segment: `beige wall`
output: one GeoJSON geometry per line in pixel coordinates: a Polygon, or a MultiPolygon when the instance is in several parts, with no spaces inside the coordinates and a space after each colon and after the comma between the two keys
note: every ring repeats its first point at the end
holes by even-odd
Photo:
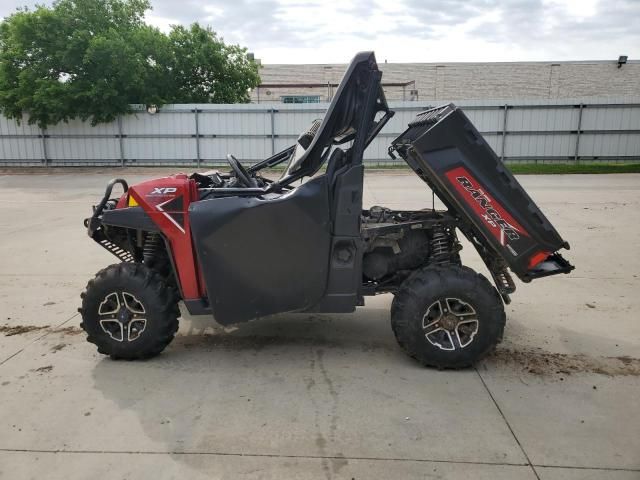
{"type": "MultiPolygon", "coordinates": [[[[613,96],[619,97],[640,95],[640,62],[632,61],[618,69],[615,61],[579,62],[469,63],[427,64],[379,64],[383,74],[383,82],[404,82],[415,81],[420,100],[450,100],[534,98],[603,97],[613,96]]],[[[294,65],[262,65],[260,73],[263,84],[281,84],[338,83],[347,65],[326,65],[320,64],[294,65]]],[[[281,95],[320,95],[322,101],[327,101],[328,87],[315,88],[257,88],[252,93],[252,101],[257,101],[259,93],[260,102],[280,102],[281,95]]],[[[403,89],[399,87],[390,87],[385,90],[389,100],[403,100],[403,89]]],[[[409,90],[414,87],[406,87],[405,99],[410,100],[409,90]]]]}

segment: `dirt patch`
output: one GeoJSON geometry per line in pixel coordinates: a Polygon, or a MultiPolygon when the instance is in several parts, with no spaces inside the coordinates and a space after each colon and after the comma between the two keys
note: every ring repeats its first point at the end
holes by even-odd
{"type": "Polygon", "coordinates": [[[40,367],[34,370],[35,372],[40,373],[48,373],[52,371],[53,370],[53,366],[51,365],[46,366],[40,367]]]}
{"type": "Polygon", "coordinates": [[[59,351],[66,347],[66,344],[62,343],[56,345],[51,348],[51,351],[54,352],[54,353],[59,351]]]}
{"type": "Polygon", "coordinates": [[[40,330],[49,329],[48,325],[43,326],[23,325],[9,326],[11,325],[2,325],[0,328],[0,333],[4,333],[5,336],[11,336],[18,335],[40,330]]]}
{"type": "Polygon", "coordinates": [[[546,352],[540,349],[521,349],[499,348],[488,356],[487,361],[491,363],[516,367],[535,375],[568,375],[580,373],[595,373],[613,376],[640,376],[640,359],[626,356],[610,357],[592,357],[584,355],[576,355],[546,352]]]}
{"type": "Polygon", "coordinates": [[[79,327],[72,326],[68,326],[66,327],[50,329],[52,333],[58,333],[66,335],[77,335],[83,332],[83,330],[79,327]]]}
{"type": "Polygon", "coordinates": [[[25,325],[0,325],[0,333],[4,333],[5,336],[11,336],[24,334],[35,331],[44,331],[48,333],[57,333],[65,335],[76,335],[82,333],[82,329],[78,327],[72,326],[53,328],[48,325],[43,326],[25,325]]]}

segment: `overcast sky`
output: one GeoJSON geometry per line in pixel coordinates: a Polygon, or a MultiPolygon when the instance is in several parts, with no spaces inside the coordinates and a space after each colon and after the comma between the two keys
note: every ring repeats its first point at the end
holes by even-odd
{"type": "MultiPolygon", "coordinates": [[[[617,59],[618,55],[625,54],[631,59],[640,59],[640,0],[311,0],[244,0],[222,1],[190,0],[151,0],[154,8],[147,15],[147,22],[166,31],[173,24],[188,24],[196,21],[210,26],[227,41],[245,46],[265,63],[346,63],[358,50],[375,50],[378,61],[403,62],[569,60],[617,59]]],[[[8,15],[18,6],[52,2],[27,0],[0,0],[0,16],[8,15]]]]}

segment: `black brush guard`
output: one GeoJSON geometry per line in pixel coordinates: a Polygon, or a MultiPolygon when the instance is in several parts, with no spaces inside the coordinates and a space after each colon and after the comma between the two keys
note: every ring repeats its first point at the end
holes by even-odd
{"type": "Polygon", "coordinates": [[[461,223],[461,230],[477,247],[479,241],[481,253],[486,262],[487,253],[501,257],[518,277],[525,282],[541,277],[570,272],[574,268],[556,250],[569,247],[515,178],[486,142],[463,112],[454,105],[450,104],[421,112],[400,136],[393,141],[389,151],[391,156],[395,150],[431,188],[461,223]]]}

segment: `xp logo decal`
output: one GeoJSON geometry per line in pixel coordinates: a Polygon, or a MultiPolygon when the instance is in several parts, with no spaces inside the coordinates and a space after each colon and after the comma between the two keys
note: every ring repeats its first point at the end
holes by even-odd
{"type": "Polygon", "coordinates": [[[149,195],[167,195],[176,193],[177,189],[176,187],[154,187],[152,191],[151,191],[149,195]]]}
{"type": "Polygon", "coordinates": [[[446,172],[446,176],[462,199],[482,220],[487,228],[503,247],[507,248],[513,256],[519,255],[512,245],[522,238],[529,236],[523,227],[498,203],[464,167],[458,167],[446,172]]]}

